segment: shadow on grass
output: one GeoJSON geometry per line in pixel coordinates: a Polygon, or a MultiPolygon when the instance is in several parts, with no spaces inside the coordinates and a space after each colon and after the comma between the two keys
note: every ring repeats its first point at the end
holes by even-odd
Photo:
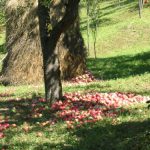
{"type": "Polygon", "coordinates": [[[150,52],[143,52],[145,53],[141,53],[134,56],[127,55],[115,57],[105,58],[96,58],[98,59],[91,58],[87,60],[87,65],[89,70],[91,70],[94,75],[98,78],[105,80],[111,79],[122,78],[126,78],[130,76],[140,75],[146,73],[146,72],[149,73],[150,71],[150,52]]]}
{"type": "MultiPolygon", "coordinates": [[[[90,28],[92,29],[93,28],[94,30],[96,24],[99,28],[99,26],[102,27],[112,25],[114,25],[118,23],[118,21],[115,21],[109,18],[106,18],[106,17],[102,19],[101,20],[102,15],[99,15],[97,19],[92,21],[91,23],[90,21],[90,28]]],[[[81,25],[80,30],[83,31],[87,29],[87,24],[86,26],[87,22],[86,20],[83,21],[79,24],[81,25]]]]}
{"type": "Polygon", "coordinates": [[[6,52],[5,44],[1,44],[3,45],[0,45],[0,54],[5,54],[6,52]]]}
{"type": "Polygon", "coordinates": [[[131,0],[122,0],[124,1],[120,1],[114,2],[110,5],[103,8],[101,9],[104,10],[113,9],[117,8],[118,9],[122,9],[124,7],[129,7],[130,8],[131,7],[132,9],[132,5],[130,5],[136,2],[137,4],[137,1],[135,0],[129,1],[131,0]]]}
{"type": "MultiPolygon", "coordinates": [[[[8,99],[4,101],[0,101],[0,114],[1,114],[6,117],[7,117],[10,124],[16,123],[17,125],[21,125],[25,122],[29,123],[34,125],[34,124],[38,122],[42,122],[46,121],[52,117],[54,117],[51,115],[53,115],[49,109],[46,111],[42,111],[41,109],[42,114],[44,115],[41,117],[35,117],[31,116],[34,114],[38,114],[35,111],[36,109],[33,110],[32,103],[33,105],[33,101],[35,102],[36,100],[38,103],[37,108],[41,108],[46,105],[44,104],[46,103],[42,103],[38,102],[38,99],[26,98],[27,99],[8,99]]],[[[40,111],[38,112],[39,114],[40,112],[40,111]]]]}
{"type": "MultiPolygon", "coordinates": [[[[62,142],[57,141],[56,144],[54,141],[50,142],[38,142],[36,141],[31,143],[30,141],[26,142],[25,141],[21,142],[16,142],[11,145],[5,145],[9,148],[23,149],[27,149],[31,148],[37,150],[47,150],[51,149],[58,150],[102,150],[100,149],[107,150],[126,150],[130,149],[135,150],[149,150],[150,134],[150,120],[145,121],[141,122],[127,122],[119,124],[113,125],[110,120],[103,120],[103,121],[95,123],[97,124],[85,125],[84,127],[70,131],[65,130],[64,128],[62,132],[60,128],[57,134],[64,134],[65,132],[69,132],[68,137],[66,141],[62,142]],[[79,139],[75,140],[74,138],[79,139]]],[[[57,128],[56,131],[54,125],[53,130],[49,130],[50,127],[42,127],[36,124],[37,122],[41,122],[49,120],[52,116],[51,112],[47,111],[44,112],[42,117],[37,119],[31,118],[31,114],[33,113],[32,108],[32,99],[21,99],[19,100],[11,100],[1,101],[0,104],[1,108],[0,109],[0,113],[12,120],[13,121],[9,123],[16,123],[18,127],[25,122],[29,123],[34,127],[27,133],[30,135],[36,134],[38,132],[42,132],[46,138],[50,138],[50,134],[53,132],[57,132],[57,128]]],[[[6,143],[10,143],[13,137],[19,136],[23,129],[18,129],[14,130],[8,130],[6,143]]],[[[125,116],[132,115],[137,115],[137,110],[131,111],[127,109],[124,113],[119,115],[125,116]]]]}
{"type": "Polygon", "coordinates": [[[149,150],[150,148],[150,120],[146,120],[148,121],[140,122],[128,122],[122,123],[118,125],[111,125],[110,123],[102,124],[98,124],[91,128],[86,128],[80,129],[73,133],[74,134],[80,139],[80,142],[75,145],[71,148],[68,148],[68,150],[80,150],[78,149],[87,150],[102,150],[100,149],[107,150],[133,150],[149,150]]]}
{"type": "MultiPolygon", "coordinates": [[[[36,143],[24,142],[20,143],[20,142],[14,144],[13,147],[20,148],[24,148],[28,149],[29,147],[33,146],[32,149],[37,150],[47,150],[51,149],[56,150],[149,150],[150,148],[150,128],[149,123],[150,125],[150,120],[145,120],[147,121],[139,122],[125,122],[117,125],[113,125],[109,122],[99,122],[92,126],[87,126],[70,132],[70,136],[67,141],[59,143],[59,141],[57,144],[53,142],[46,142],[40,143],[34,142],[36,143]],[[77,141],[72,138],[72,137],[76,137],[77,141]]],[[[10,135],[14,134],[16,133],[10,133],[12,134],[10,135]]],[[[47,135],[48,137],[48,132],[47,135]]]]}

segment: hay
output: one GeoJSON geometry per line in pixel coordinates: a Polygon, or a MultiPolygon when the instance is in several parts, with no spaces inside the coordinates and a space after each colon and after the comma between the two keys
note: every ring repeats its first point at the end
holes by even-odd
{"type": "MultiPolygon", "coordinates": [[[[37,9],[38,1],[32,0],[29,1],[25,0],[8,0],[6,7],[6,16],[7,20],[6,29],[6,45],[8,53],[3,63],[2,72],[3,82],[11,84],[35,84],[39,83],[43,81],[43,71],[42,69],[43,65],[41,47],[40,42],[39,31],[39,27],[37,13],[37,9]]],[[[77,19],[75,24],[65,33],[61,37],[56,47],[59,51],[59,56],[61,73],[62,79],[67,79],[83,73],[85,69],[85,60],[86,52],[83,41],[82,37],[79,31],[79,24],[77,19]]],[[[64,12],[64,8],[63,4],[59,1],[57,1],[57,5],[52,3],[50,11],[51,23],[54,26],[61,18],[64,12]],[[55,5],[55,7],[52,6],[55,5]]]]}

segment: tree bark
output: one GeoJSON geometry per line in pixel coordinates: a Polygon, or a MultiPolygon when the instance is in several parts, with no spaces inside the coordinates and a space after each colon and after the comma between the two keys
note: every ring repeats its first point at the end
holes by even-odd
{"type": "Polygon", "coordinates": [[[142,18],[142,15],[143,3],[144,5],[143,0],[139,0],[139,17],[142,18]]]}
{"type": "Polygon", "coordinates": [[[41,0],[39,0],[38,10],[40,11],[38,13],[39,19],[40,33],[41,41],[43,56],[44,75],[45,91],[45,96],[46,100],[52,103],[58,99],[61,99],[62,95],[61,77],[60,74],[60,68],[58,56],[58,52],[56,48],[57,43],[62,33],[66,31],[74,22],[76,19],[78,15],[78,8],[79,0],[70,0],[65,3],[65,7],[66,6],[64,15],[60,21],[54,26],[50,28],[51,24],[49,12],[49,8],[44,5],[41,0]]]}

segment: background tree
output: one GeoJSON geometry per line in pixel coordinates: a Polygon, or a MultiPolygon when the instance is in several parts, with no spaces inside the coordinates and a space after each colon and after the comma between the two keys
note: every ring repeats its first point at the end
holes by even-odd
{"type": "MultiPolygon", "coordinates": [[[[2,69],[3,83],[19,84],[24,83],[37,83],[42,81],[43,77],[43,72],[42,70],[43,64],[41,48],[39,33],[39,24],[37,15],[37,11],[38,1],[30,0],[31,1],[21,0],[9,0],[6,4],[6,20],[7,18],[6,27],[6,44],[8,53],[4,61],[2,69]]],[[[79,17],[77,14],[77,18],[71,26],[68,31],[62,34],[57,44],[56,48],[58,51],[60,63],[61,75],[62,79],[67,79],[83,73],[85,69],[85,63],[86,51],[82,37],[79,28],[79,17]]],[[[60,19],[64,16],[64,11],[65,5],[62,1],[58,0],[54,2],[56,3],[51,3],[49,7],[50,19],[49,30],[55,26],[60,19]]]]}
{"type": "Polygon", "coordinates": [[[144,2],[143,0],[139,0],[139,16],[141,19],[142,15],[142,11],[144,2]]]}
{"type": "Polygon", "coordinates": [[[89,55],[89,51],[91,44],[90,46],[91,42],[90,39],[90,35],[92,32],[93,42],[93,47],[95,59],[97,57],[96,54],[96,50],[97,34],[97,28],[100,22],[99,23],[100,15],[99,17],[100,11],[100,6],[101,0],[84,0],[83,3],[85,3],[86,7],[86,18],[87,16],[86,20],[87,26],[86,31],[87,29],[87,45],[88,53],[89,55]]]}

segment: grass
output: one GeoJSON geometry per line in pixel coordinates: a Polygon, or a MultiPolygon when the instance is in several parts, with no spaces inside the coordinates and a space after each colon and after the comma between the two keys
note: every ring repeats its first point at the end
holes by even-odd
{"type": "MultiPolygon", "coordinates": [[[[102,121],[71,130],[68,130],[63,122],[60,122],[54,126],[42,127],[38,124],[49,118],[50,113],[44,114],[40,119],[29,119],[28,116],[31,112],[31,100],[40,93],[42,96],[44,93],[43,86],[26,85],[18,86],[11,86],[5,87],[1,85],[0,88],[0,93],[9,93],[14,95],[0,97],[0,118],[10,117],[11,123],[17,123],[17,128],[11,128],[5,131],[6,138],[0,140],[0,149],[4,148],[13,150],[50,150],[110,150],[150,150],[150,110],[147,109],[147,105],[145,104],[136,105],[131,107],[127,107],[127,112],[121,114],[115,119],[107,118],[102,121]],[[32,128],[27,133],[23,129],[26,123],[32,128]],[[40,136],[36,135],[39,131],[42,135],[40,136]]],[[[113,0],[101,2],[99,21],[98,33],[96,49],[97,51],[97,59],[94,58],[92,42],[93,42],[92,35],[90,37],[90,54],[87,60],[87,66],[92,72],[98,80],[98,81],[89,84],[79,85],[63,85],[64,92],[74,92],[78,91],[85,92],[95,91],[100,92],[114,92],[118,91],[123,92],[129,92],[144,95],[150,95],[150,46],[149,42],[150,36],[150,30],[149,26],[150,22],[150,7],[144,8],[142,20],[138,18],[138,14],[136,0],[129,3],[125,0],[123,0],[120,6],[113,0]]],[[[86,14],[84,6],[81,10],[81,30],[86,43],[87,43],[86,30],[86,14]]],[[[4,58],[4,32],[0,32],[0,58],[4,58]]]]}
{"type": "MultiPolygon", "coordinates": [[[[99,18],[99,27],[97,33],[97,57],[112,57],[122,55],[134,54],[149,51],[149,40],[150,35],[146,34],[149,32],[149,20],[150,18],[149,13],[149,9],[144,9],[142,19],[139,19],[138,15],[138,11],[135,7],[137,3],[138,2],[125,3],[128,1],[123,1],[124,3],[125,4],[121,7],[117,7],[113,4],[113,1],[108,1],[110,2],[105,1],[102,5],[100,5],[102,10],[101,14],[99,18]],[[108,19],[110,21],[107,23],[108,19]]],[[[81,13],[84,17],[81,29],[82,30],[85,41],[85,43],[87,43],[86,28],[85,10],[84,9],[82,13],[82,10],[81,13]]],[[[93,39],[91,35],[90,37],[90,57],[94,57],[93,48],[93,43],[92,45],[93,39]]]]}
{"type": "Polygon", "coordinates": [[[107,150],[111,149],[118,150],[134,149],[135,150],[139,149],[144,150],[149,150],[149,142],[150,136],[149,132],[150,130],[149,121],[150,114],[149,116],[149,111],[145,105],[141,105],[128,108],[126,113],[123,113],[118,117],[114,119],[105,119],[102,121],[92,124],[83,126],[83,127],[72,130],[68,130],[65,126],[63,122],[61,122],[53,126],[44,127],[40,127],[38,123],[47,119],[46,115],[37,120],[32,119],[31,121],[28,117],[28,114],[30,114],[30,101],[24,100],[19,101],[12,101],[6,102],[1,102],[1,109],[12,119],[12,123],[17,123],[17,128],[13,128],[9,129],[5,132],[7,138],[1,140],[1,145],[9,149],[13,149],[17,150],[24,149],[37,149],[68,150],[89,150],[93,149],[100,150],[102,149],[107,150]],[[26,124],[30,125],[30,130],[26,133],[23,129],[26,124]],[[42,137],[37,135],[38,132],[42,133],[42,137]],[[12,111],[14,107],[16,108],[16,111],[12,111]]]}
{"type": "Polygon", "coordinates": [[[143,95],[150,95],[150,87],[149,83],[150,75],[144,74],[146,75],[130,77],[127,79],[121,79],[111,80],[95,82],[90,84],[82,85],[78,85],[73,87],[72,85],[68,87],[65,87],[64,90],[66,92],[73,92],[77,91],[88,92],[94,91],[101,92],[114,92],[119,91],[117,92],[133,93],[143,95]]]}

